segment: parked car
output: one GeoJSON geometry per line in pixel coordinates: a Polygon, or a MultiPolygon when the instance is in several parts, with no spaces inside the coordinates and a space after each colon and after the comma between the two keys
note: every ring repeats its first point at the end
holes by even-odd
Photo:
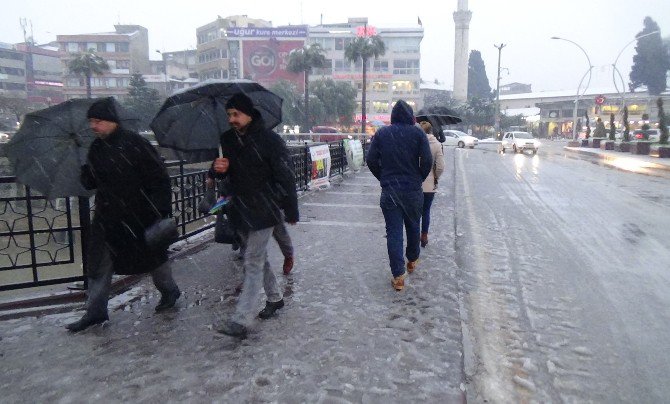
{"type": "Polygon", "coordinates": [[[445,129],[443,132],[445,136],[445,141],[443,142],[445,145],[456,146],[460,148],[468,147],[472,149],[478,144],[478,139],[463,132],[462,131],[445,129]]]}
{"type": "Polygon", "coordinates": [[[529,151],[533,154],[536,154],[540,146],[540,142],[527,132],[521,132],[516,131],[505,133],[501,142],[501,151],[504,153],[506,149],[512,149],[515,153],[529,151]]]}
{"type": "Polygon", "coordinates": [[[640,129],[636,129],[631,132],[631,140],[648,140],[654,142],[660,141],[660,129],[650,129],[644,130],[640,129]]]}
{"type": "Polygon", "coordinates": [[[341,140],[344,136],[339,131],[337,128],[325,126],[314,126],[311,131],[311,132],[319,135],[312,135],[312,140],[319,142],[332,142],[341,140]]]}

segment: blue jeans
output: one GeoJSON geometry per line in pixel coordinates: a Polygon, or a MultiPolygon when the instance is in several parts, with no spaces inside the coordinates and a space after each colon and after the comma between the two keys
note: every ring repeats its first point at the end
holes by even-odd
{"type": "Polygon", "coordinates": [[[402,275],[405,271],[405,262],[403,258],[403,224],[407,238],[407,246],[405,250],[405,255],[408,261],[413,261],[419,258],[420,250],[420,224],[423,201],[423,193],[420,188],[415,191],[405,192],[397,192],[393,190],[382,189],[380,200],[380,205],[385,219],[387,240],[387,249],[392,273],[394,277],[402,275]]]}
{"type": "Polygon", "coordinates": [[[434,192],[423,192],[423,209],[421,227],[421,233],[428,233],[430,222],[430,211],[431,207],[435,194],[434,192]]]}

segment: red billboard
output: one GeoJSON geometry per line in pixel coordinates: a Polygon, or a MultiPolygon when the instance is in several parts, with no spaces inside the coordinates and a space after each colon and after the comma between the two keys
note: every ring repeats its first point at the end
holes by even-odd
{"type": "Polygon", "coordinates": [[[304,81],[302,74],[297,74],[287,71],[288,60],[288,56],[291,50],[304,47],[304,40],[277,40],[272,38],[265,40],[243,40],[243,77],[256,81],[267,87],[279,80],[283,79],[295,82],[301,90],[304,81]]]}

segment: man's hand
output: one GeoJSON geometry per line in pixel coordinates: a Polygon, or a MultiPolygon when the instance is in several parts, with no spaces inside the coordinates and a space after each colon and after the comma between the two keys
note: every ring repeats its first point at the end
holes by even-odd
{"type": "Polygon", "coordinates": [[[214,160],[214,170],[216,173],[223,174],[227,172],[229,167],[229,160],[226,158],[218,158],[214,160]]]}

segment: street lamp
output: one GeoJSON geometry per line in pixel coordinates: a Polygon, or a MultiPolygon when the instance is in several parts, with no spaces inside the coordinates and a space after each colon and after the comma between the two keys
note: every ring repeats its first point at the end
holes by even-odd
{"type": "Polygon", "coordinates": [[[499,92],[500,74],[501,70],[500,66],[501,62],[501,53],[502,49],[507,45],[502,43],[499,45],[494,45],[498,50],[498,61],[497,74],[496,97],[496,104],[495,127],[495,133],[496,139],[499,135],[500,129],[500,102],[499,100],[500,96],[499,92]]]}
{"type": "Polygon", "coordinates": [[[636,37],[625,45],[621,50],[617,56],[613,64],[613,79],[614,85],[621,99],[621,108],[625,107],[625,84],[624,80],[621,74],[617,68],[616,65],[619,58],[625,49],[631,44],[639,39],[655,34],[660,33],[660,29],[652,32],[642,35],[636,37]],[[620,80],[622,84],[622,89],[624,91],[620,91],[617,83],[615,73],[618,74],[620,80]]]}
{"type": "Polygon", "coordinates": [[[588,68],[587,72],[583,75],[578,85],[576,97],[574,102],[573,117],[573,140],[577,140],[577,121],[578,103],[580,98],[586,91],[590,83],[591,77],[591,73],[593,66],[588,55],[584,49],[580,45],[575,42],[571,40],[555,36],[550,39],[567,41],[573,44],[579,48],[583,52],[587,59],[588,64],[588,68]],[[580,95],[580,89],[583,82],[587,75],[590,77],[582,93],[580,95]]]}
{"type": "Polygon", "coordinates": [[[168,91],[168,85],[167,66],[167,60],[160,50],[155,50],[156,53],[160,54],[163,61],[164,67],[164,78],[165,96],[167,97],[169,96],[168,91]]]}

